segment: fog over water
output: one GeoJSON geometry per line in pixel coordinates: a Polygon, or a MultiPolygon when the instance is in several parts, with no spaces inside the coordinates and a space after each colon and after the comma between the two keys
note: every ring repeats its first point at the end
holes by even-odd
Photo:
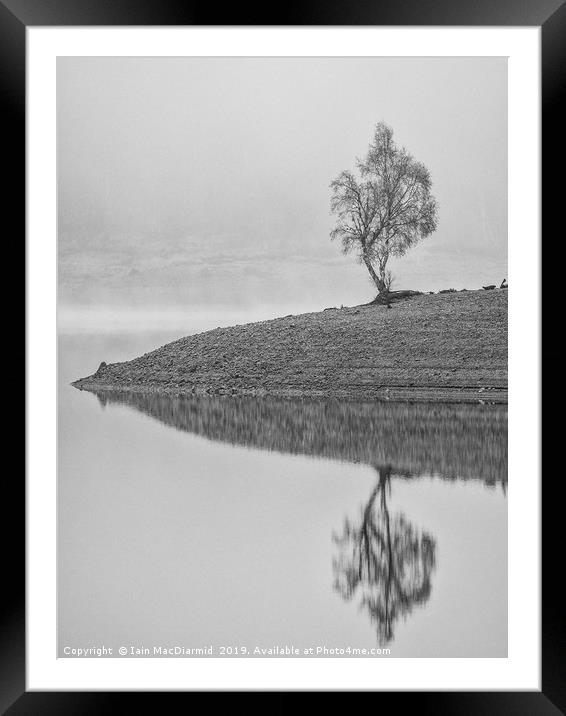
{"type": "Polygon", "coordinates": [[[111,321],[152,329],[156,314],[173,314],[166,320],[182,329],[189,315],[192,326],[203,311],[217,312],[221,323],[245,322],[233,312],[260,318],[369,301],[374,295],[365,270],[330,241],[329,181],[366,151],[374,124],[381,119],[393,126],[396,140],[429,168],[439,206],[439,230],[392,267],[398,288],[433,290],[449,287],[474,289],[485,283],[499,283],[507,273],[507,112],[506,59],[500,58],[66,58],[58,58],[59,311],[64,330],[112,328],[111,321]]]}

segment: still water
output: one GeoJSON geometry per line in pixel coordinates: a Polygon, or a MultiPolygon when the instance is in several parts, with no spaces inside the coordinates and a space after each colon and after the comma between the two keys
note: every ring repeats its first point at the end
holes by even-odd
{"type": "Polygon", "coordinates": [[[176,334],[134,333],[59,337],[58,554],[58,651],[62,657],[71,649],[94,647],[140,649],[142,654],[154,656],[154,647],[214,648],[245,649],[253,655],[254,648],[390,649],[390,657],[506,657],[507,645],[507,410],[493,406],[429,406],[222,398],[182,398],[125,393],[92,394],[71,388],[70,381],[94,372],[101,361],[128,360],[180,336],[176,334]]]}

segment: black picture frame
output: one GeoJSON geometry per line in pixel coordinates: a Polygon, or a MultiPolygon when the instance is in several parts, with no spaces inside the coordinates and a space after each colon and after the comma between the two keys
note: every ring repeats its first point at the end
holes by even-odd
{"type": "MultiPolygon", "coordinates": [[[[30,26],[187,25],[342,25],[542,26],[543,228],[564,228],[557,215],[562,208],[563,181],[553,180],[553,166],[563,166],[565,139],[564,89],[566,85],[566,1],[560,0],[477,0],[473,3],[460,0],[406,0],[402,3],[395,0],[315,3],[311,0],[297,5],[274,6],[271,11],[237,3],[221,8],[217,5],[202,5],[187,0],[19,0],[0,0],[0,81],[1,115],[4,125],[4,178],[8,178],[3,195],[4,215],[12,219],[11,243],[16,254],[25,247],[25,184],[26,28],[30,26]]],[[[132,708],[131,699],[143,698],[145,707],[163,707],[163,699],[192,697],[192,693],[25,692],[25,484],[24,475],[6,472],[3,484],[5,512],[10,511],[15,518],[14,526],[3,520],[7,603],[2,613],[0,632],[0,710],[13,716],[28,714],[72,714],[111,713],[132,708]]],[[[544,485],[542,525],[543,538],[542,613],[542,690],[538,692],[427,692],[379,693],[377,706],[384,707],[384,698],[426,714],[557,714],[566,711],[562,593],[558,585],[561,577],[559,547],[562,541],[559,492],[561,476],[544,485]]],[[[549,305],[558,301],[556,283],[550,280],[547,296],[549,305]]],[[[557,445],[559,424],[549,425],[548,444],[557,445]]],[[[546,358],[558,358],[551,348],[546,358]]]]}

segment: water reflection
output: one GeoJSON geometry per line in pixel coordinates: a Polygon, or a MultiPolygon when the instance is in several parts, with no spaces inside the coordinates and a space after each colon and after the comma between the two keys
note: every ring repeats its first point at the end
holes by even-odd
{"type": "Polygon", "coordinates": [[[357,597],[360,608],[367,611],[376,631],[378,645],[383,646],[393,639],[395,622],[402,617],[409,615],[415,605],[425,603],[431,594],[431,575],[435,566],[435,540],[429,533],[416,530],[402,513],[390,514],[387,501],[391,490],[392,467],[376,467],[378,474],[377,483],[361,513],[360,518],[352,522],[346,517],[341,535],[335,533],[332,538],[338,549],[338,555],[333,559],[334,588],[347,602],[357,597]]]}
{"type": "Polygon", "coordinates": [[[479,479],[489,486],[500,484],[504,490],[507,482],[507,406],[473,405],[433,405],[394,403],[366,403],[314,400],[297,401],[265,398],[174,396],[164,394],[121,391],[105,391],[96,393],[101,405],[121,404],[141,412],[171,427],[213,440],[259,449],[314,456],[370,465],[391,465],[394,475],[406,477],[434,475],[447,479],[479,479]]]}
{"type": "Polygon", "coordinates": [[[505,493],[507,484],[507,406],[471,405],[433,405],[385,403],[362,403],[315,400],[294,401],[265,398],[182,396],[122,391],[104,391],[96,394],[100,404],[126,406],[175,429],[229,444],[284,453],[307,455],[369,465],[377,471],[377,481],[356,519],[351,519],[351,509],[346,508],[341,532],[333,532],[334,553],[332,563],[334,591],[345,601],[356,603],[369,617],[379,646],[393,641],[396,623],[410,615],[416,606],[426,604],[432,592],[433,578],[437,563],[437,539],[426,529],[417,528],[403,512],[390,508],[393,481],[411,481],[423,476],[434,476],[448,481],[477,480],[489,488],[497,486],[505,493]]]}

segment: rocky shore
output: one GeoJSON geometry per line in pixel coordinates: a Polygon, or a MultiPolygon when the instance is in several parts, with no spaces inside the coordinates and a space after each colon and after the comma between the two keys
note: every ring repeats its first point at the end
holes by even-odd
{"type": "Polygon", "coordinates": [[[130,361],[111,364],[102,363],[96,373],[72,383],[76,388],[93,391],[120,390],[176,394],[299,397],[333,397],[342,399],[441,402],[507,403],[507,290],[478,291],[414,295],[388,305],[372,304],[354,307],[332,308],[320,312],[287,316],[267,321],[216,329],[182,338],[130,361]]]}

